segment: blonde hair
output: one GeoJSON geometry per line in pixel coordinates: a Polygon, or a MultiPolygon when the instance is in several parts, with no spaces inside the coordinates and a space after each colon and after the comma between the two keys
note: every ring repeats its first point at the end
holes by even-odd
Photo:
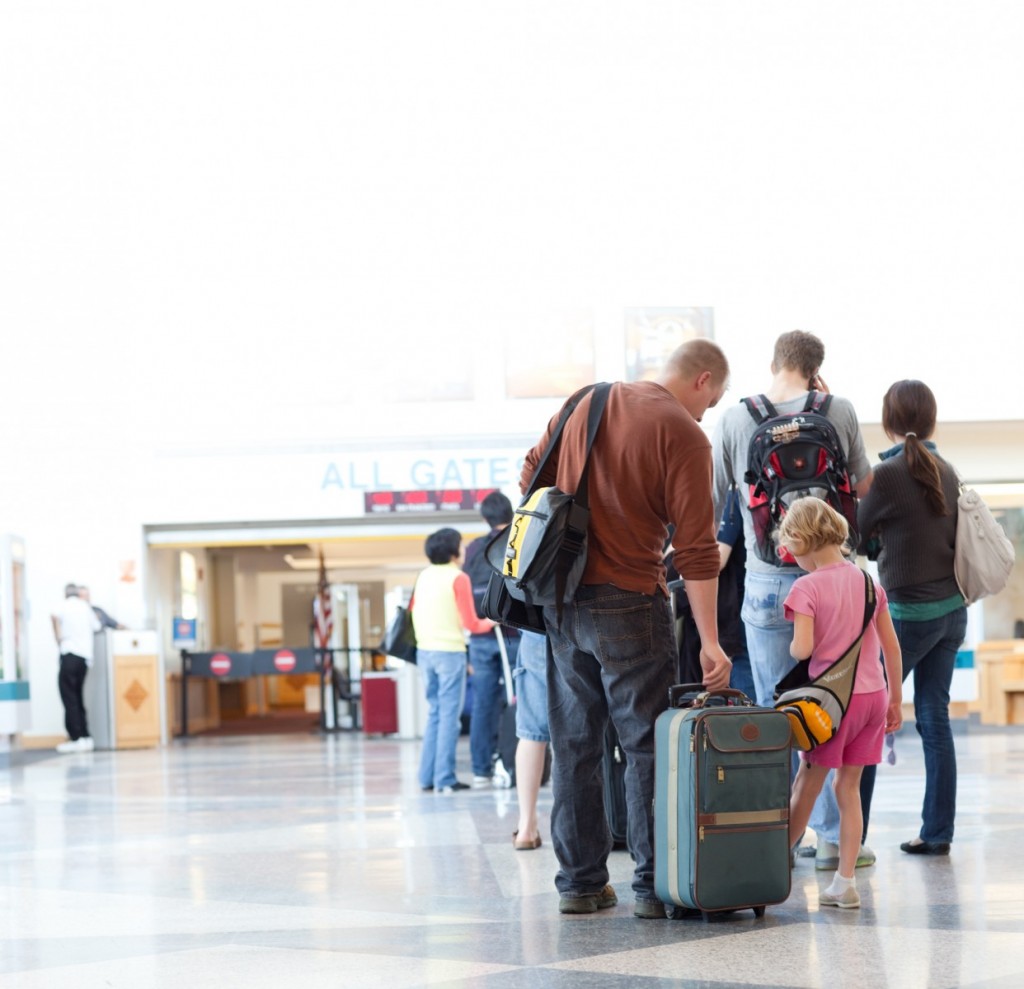
{"type": "Polygon", "coordinates": [[[808,496],[796,500],[790,505],[777,530],[777,537],[779,544],[786,547],[794,556],[807,554],[831,545],[839,546],[844,554],[849,555],[850,550],[846,544],[849,536],[849,526],[846,519],[820,498],[808,496]]]}

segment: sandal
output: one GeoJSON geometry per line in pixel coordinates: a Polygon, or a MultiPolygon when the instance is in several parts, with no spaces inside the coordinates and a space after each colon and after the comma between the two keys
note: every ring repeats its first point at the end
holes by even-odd
{"type": "Polygon", "coordinates": [[[539,836],[531,840],[527,839],[521,840],[518,839],[518,830],[513,832],[513,843],[515,851],[532,850],[541,847],[542,841],[539,836]]]}

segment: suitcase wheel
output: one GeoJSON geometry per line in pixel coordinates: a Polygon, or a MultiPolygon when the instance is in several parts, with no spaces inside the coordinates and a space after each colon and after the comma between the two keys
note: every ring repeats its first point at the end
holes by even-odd
{"type": "Polygon", "coordinates": [[[707,923],[721,922],[731,917],[738,912],[737,908],[725,908],[725,909],[710,911],[702,911],[703,919],[707,923]]]}
{"type": "MultiPolygon", "coordinates": [[[[721,921],[739,912],[737,908],[716,911],[704,912],[704,918],[705,922],[721,921]]],[[[765,905],[761,905],[752,907],[754,913],[757,918],[763,917],[766,909],[765,905]]]]}
{"type": "MultiPolygon", "coordinates": [[[[737,913],[739,909],[733,908],[728,908],[720,910],[709,911],[678,905],[666,904],[666,916],[671,920],[702,919],[706,923],[718,922],[737,913]]],[[[763,917],[766,909],[765,905],[751,907],[757,919],[763,917]]]]}
{"type": "Polygon", "coordinates": [[[675,920],[692,919],[701,917],[703,912],[698,909],[680,905],[666,904],[666,915],[668,919],[675,920]]]}

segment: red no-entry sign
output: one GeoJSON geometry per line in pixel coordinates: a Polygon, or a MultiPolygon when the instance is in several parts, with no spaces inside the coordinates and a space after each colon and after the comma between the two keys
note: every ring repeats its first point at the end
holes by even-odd
{"type": "Polygon", "coordinates": [[[273,661],[274,665],[280,672],[285,673],[291,672],[296,667],[296,658],[293,652],[284,649],[277,652],[274,656],[273,661]]]}
{"type": "Polygon", "coordinates": [[[213,674],[219,676],[227,675],[230,671],[231,667],[231,660],[229,656],[223,653],[219,653],[210,658],[210,669],[213,674]]]}

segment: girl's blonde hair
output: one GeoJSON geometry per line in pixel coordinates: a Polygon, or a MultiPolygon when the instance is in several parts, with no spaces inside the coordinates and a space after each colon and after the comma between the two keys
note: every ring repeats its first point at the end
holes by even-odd
{"type": "Polygon", "coordinates": [[[817,497],[807,496],[794,501],[789,507],[777,531],[779,544],[785,546],[794,555],[805,555],[830,545],[840,546],[844,554],[849,555],[850,549],[847,545],[849,527],[846,519],[825,502],[817,497]]]}

